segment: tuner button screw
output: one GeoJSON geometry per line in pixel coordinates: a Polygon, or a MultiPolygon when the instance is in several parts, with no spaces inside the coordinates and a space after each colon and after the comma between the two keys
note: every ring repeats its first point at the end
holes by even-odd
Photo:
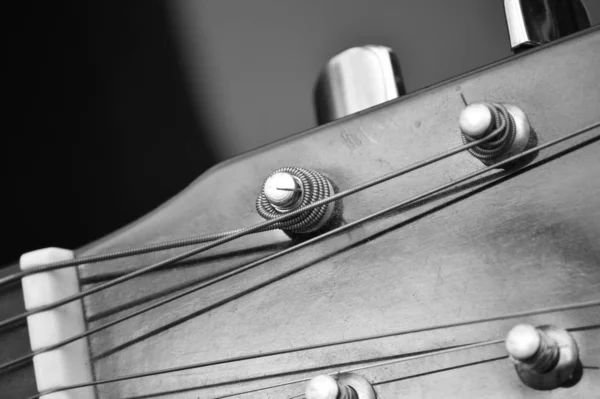
{"type": "Polygon", "coordinates": [[[485,104],[479,103],[475,103],[467,106],[461,113],[459,119],[459,126],[461,131],[466,135],[474,139],[480,138],[488,132],[492,124],[493,120],[492,114],[489,108],[485,104]]]}
{"type": "Polygon", "coordinates": [[[299,180],[290,174],[284,172],[280,172],[274,174],[268,178],[264,184],[264,193],[268,201],[275,207],[282,210],[288,210],[297,206],[301,200],[303,189],[299,180]]]}

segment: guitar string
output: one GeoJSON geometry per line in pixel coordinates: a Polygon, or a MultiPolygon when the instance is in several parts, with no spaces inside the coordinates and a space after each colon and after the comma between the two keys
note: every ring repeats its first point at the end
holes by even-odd
{"type": "MultiPolygon", "coordinates": [[[[404,357],[381,362],[374,363],[331,373],[326,374],[332,376],[344,373],[349,373],[364,370],[369,368],[373,368],[386,366],[433,356],[441,355],[488,346],[495,345],[504,342],[504,339],[495,339],[447,349],[442,349],[422,354],[404,357]]],[[[216,397],[215,399],[220,399],[247,394],[301,383],[310,381],[313,377],[307,377],[284,382],[267,386],[244,391],[228,395],[216,397]]],[[[292,398],[304,396],[302,395],[297,395],[292,397],[292,398]]]]}
{"type": "MultiPolygon", "coordinates": [[[[2,278],[0,278],[0,287],[6,284],[16,281],[25,276],[38,273],[64,268],[70,266],[75,266],[87,263],[94,263],[153,252],[159,251],[216,240],[223,237],[240,232],[245,229],[238,229],[219,233],[190,237],[159,243],[145,245],[140,247],[111,252],[95,255],[91,255],[78,258],[49,263],[29,268],[2,278]]],[[[468,150],[488,142],[493,138],[500,135],[507,125],[509,118],[507,117],[498,118],[500,123],[496,129],[487,136],[483,138],[455,148],[430,159],[414,164],[416,169],[456,154],[463,151],[468,150]],[[421,162],[425,164],[419,166],[421,162]]],[[[326,204],[336,199],[344,197],[386,181],[393,178],[409,172],[401,169],[352,189],[327,198],[326,204]]],[[[312,204],[301,209],[295,211],[299,214],[306,210],[314,209],[318,205],[312,204]]],[[[291,211],[282,220],[292,218],[291,211]]],[[[269,230],[268,225],[265,231],[269,230]]]]}
{"type": "MultiPolygon", "coordinates": [[[[303,382],[310,380],[310,378],[304,379],[299,379],[265,387],[258,388],[256,389],[219,397],[214,399],[219,399],[227,397],[236,396],[248,393],[270,389],[282,386],[290,385],[303,382]]],[[[41,397],[41,396],[65,390],[70,389],[80,388],[89,385],[82,384],[70,386],[64,389],[51,390],[45,391],[29,397],[26,399],[36,399],[41,397]]],[[[460,346],[452,349],[471,349],[470,346],[480,344],[478,345],[482,346],[480,342],[476,344],[472,344],[460,346]]],[[[430,356],[444,351],[444,349],[440,349],[424,354],[430,356]]],[[[402,359],[413,360],[413,356],[409,357],[400,358],[402,359]]],[[[235,381],[231,382],[226,383],[228,384],[232,384],[237,382],[235,381]]],[[[197,389],[202,389],[202,386],[193,388],[197,389]]],[[[339,373],[336,372],[329,375],[335,375],[339,373]]]]}
{"type": "Polygon", "coordinates": [[[64,298],[47,305],[41,306],[0,321],[0,329],[10,326],[34,314],[52,309],[82,298],[132,279],[136,277],[177,262],[249,234],[254,233],[286,220],[291,219],[307,211],[356,193],[399,176],[406,174],[467,150],[488,141],[501,133],[506,123],[506,121],[488,136],[468,144],[459,146],[380,177],[317,201],[311,204],[293,211],[288,212],[279,217],[264,221],[255,225],[237,230],[237,232],[213,241],[209,243],[134,271],[73,295],[64,298]]]}
{"type": "MultiPolygon", "coordinates": [[[[153,309],[178,299],[218,282],[251,269],[292,252],[313,244],[321,240],[349,229],[361,223],[365,222],[392,210],[411,203],[417,200],[413,198],[365,217],[316,237],[248,264],[207,281],[192,286],[182,291],[176,293],[148,306],[109,322],[74,336],[68,339],[47,347],[40,349],[1,365],[0,366],[0,371],[17,365],[30,359],[34,356],[48,351],[53,350],[122,322],[153,309]]],[[[284,276],[277,276],[277,277],[243,292],[224,299],[214,304],[197,311],[202,313],[209,310],[222,305],[260,287],[277,280],[284,276]]],[[[286,273],[286,275],[304,268],[304,265],[286,273]]]]}
{"type": "MultiPolygon", "coordinates": [[[[594,125],[591,126],[591,127],[581,130],[583,131],[573,133],[572,135],[566,136],[561,139],[555,140],[557,142],[555,144],[561,141],[563,141],[567,139],[567,137],[572,137],[576,135],[580,134],[594,127],[600,125],[598,124],[594,125]]],[[[539,147],[547,147],[554,144],[552,143],[545,143],[547,144],[539,147]]],[[[512,159],[508,159],[507,162],[512,161],[512,159]]],[[[537,150],[542,149],[536,147],[537,150]]],[[[525,156],[525,154],[521,154],[521,156],[525,156]]],[[[515,158],[519,158],[517,157],[512,157],[515,158]]]]}
{"type": "Polygon", "coordinates": [[[64,268],[84,264],[90,264],[149,253],[209,242],[238,232],[242,229],[239,229],[217,233],[183,238],[155,243],[133,248],[94,255],[85,256],[74,259],[65,260],[33,267],[29,269],[11,274],[0,279],[0,287],[13,283],[19,280],[23,277],[30,275],[64,268]]]}
{"type": "MultiPolygon", "coordinates": [[[[469,344],[431,351],[426,353],[408,356],[365,365],[329,373],[326,375],[335,376],[345,373],[352,373],[371,368],[381,367],[417,359],[449,353],[462,351],[480,347],[494,345],[503,343],[506,339],[495,339],[469,344]]],[[[309,381],[314,377],[303,378],[253,389],[217,397],[214,399],[220,399],[252,393],[309,381]]],[[[592,325],[590,326],[569,328],[565,329],[570,332],[600,328],[600,325],[592,325]]],[[[509,357],[508,355],[488,359],[484,359],[484,361],[505,359],[509,357]]],[[[287,398],[292,399],[305,396],[304,394],[299,394],[287,398]]],[[[371,385],[381,385],[381,382],[376,382],[371,385]]],[[[405,378],[412,377],[412,374],[404,377],[405,378]]],[[[263,378],[269,378],[272,376],[266,376],[263,378]]],[[[228,384],[237,383],[235,381],[228,384]]],[[[201,386],[196,389],[201,389],[201,386]]]]}
{"type": "MultiPolygon", "coordinates": [[[[463,326],[472,324],[538,315],[590,307],[600,305],[599,300],[522,312],[518,312],[487,318],[462,322],[449,323],[425,328],[401,331],[395,333],[338,342],[306,348],[298,348],[294,350],[285,350],[282,354],[291,353],[295,351],[300,351],[363,341],[429,331],[463,326]]],[[[41,392],[27,399],[32,399],[58,392],[86,387],[95,386],[164,374],[189,370],[223,363],[219,362],[210,364],[201,363],[148,372],[77,384],[70,385],[41,392]]],[[[383,366],[445,353],[471,349],[475,347],[501,343],[505,340],[504,338],[456,346],[449,348],[430,351],[426,353],[393,359],[335,372],[328,375],[358,371],[366,369],[383,366]]],[[[297,380],[288,381],[230,395],[224,396],[219,398],[234,396],[308,381],[313,377],[309,377],[297,380]]],[[[569,328],[568,331],[573,331],[600,328],[599,324],[586,327],[569,328]]],[[[236,384],[238,380],[232,380],[222,384],[236,384]]],[[[202,390],[203,386],[198,386],[193,388],[202,390]]],[[[254,358],[263,357],[261,353],[254,358]]],[[[242,357],[241,360],[249,360],[242,357]]],[[[237,358],[231,361],[239,361],[237,358]]]]}
{"type": "MultiPolygon", "coordinates": [[[[72,259],[55,262],[37,266],[10,275],[0,279],[0,287],[18,280],[24,276],[88,263],[94,263],[147,253],[216,240],[235,234],[241,233],[246,229],[238,229],[231,231],[194,237],[190,237],[171,241],[146,245],[141,247],[72,259]]],[[[486,137],[458,147],[393,172],[359,185],[352,189],[346,190],[291,212],[286,213],[279,218],[272,219],[270,223],[264,223],[265,231],[269,227],[278,222],[290,219],[304,212],[353,194],[415,170],[487,142],[501,134],[507,123],[506,118],[501,118],[499,126],[486,137]]]]}
{"type": "MultiPolygon", "coordinates": [[[[417,196],[401,202],[385,209],[333,230],[309,240],[266,257],[194,286],[165,298],[160,301],[107,323],[88,330],[51,346],[46,347],[0,365],[0,370],[7,369],[30,359],[35,355],[55,349],[102,330],[175,300],[208,286],[243,272],[274,259],[330,236],[380,216],[386,213],[420,200],[438,192],[454,186],[497,167],[545,148],[581,134],[600,125],[597,123],[574,133],[552,141],[519,154],[497,164],[486,167],[456,180],[417,196]]],[[[232,298],[227,298],[219,302],[220,304],[228,302],[232,298]]],[[[208,308],[212,309],[219,304],[213,304],[208,308]]],[[[240,295],[238,294],[231,297],[234,299],[240,295]]]]}
{"type": "Polygon", "coordinates": [[[298,352],[320,349],[328,347],[351,344],[378,339],[382,339],[437,330],[447,329],[483,323],[487,323],[509,319],[529,317],[544,314],[562,312],[593,307],[600,306],[600,299],[590,301],[511,313],[475,319],[458,321],[431,326],[398,331],[389,333],[366,336],[330,342],[268,352],[264,352],[251,355],[241,356],[213,361],[203,362],[163,369],[155,370],[84,383],[66,386],[52,390],[46,391],[42,394],[46,394],[89,386],[94,386],[123,381],[189,370],[230,363],[298,352]]]}
{"type": "MultiPolygon", "coordinates": [[[[163,243],[153,244],[136,248],[108,253],[61,261],[34,267],[27,270],[18,272],[0,279],[0,287],[15,281],[25,276],[37,273],[88,263],[93,263],[150,252],[194,244],[194,243],[211,241],[245,231],[242,229],[232,230],[232,231],[197,237],[186,238],[163,243]]],[[[424,161],[425,164],[418,166],[421,162],[414,164],[419,168],[447,157],[471,148],[488,141],[501,134],[506,126],[507,122],[506,118],[502,118],[497,129],[488,136],[477,141],[475,146],[471,142],[469,148],[461,146],[440,155],[441,157],[434,157],[424,161]]],[[[335,200],[380,183],[409,172],[401,169],[350,190],[328,197],[324,205],[335,200]]],[[[277,222],[293,218],[292,212],[288,212],[285,216],[273,223],[265,225],[265,230],[277,222]]],[[[304,208],[296,210],[295,216],[305,211],[313,209],[319,206],[315,203],[304,208]]]]}
{"type": "MultiPolygon", "coordinates": [[[[351,373],[377,367],[381,367],[430,356],[442,355],[447,353],[458,352],[462,350],[467,350],[487,346],[495,345],[503,343],[505,339],[495,339],[493,340],[485,341],[453,348],[445,349],[398,359],[387,360],[382,362],[356,367],[350,369],[342,370],[327,374],[334,377],[339,374],[347,373],[351,373]]],[[[279,386],[290,385],[298,383],[311,381],[312,377],[297,380],[293,382],[278,384],[274,384],[270,386],[236,393],[235,395],[220,396],[214,399],[221,399],[233,396],[237,396],[279,387],[279,386]]],[[[505,355],[488,359],[484,359],[484,361],[507,359],[509,355],[505,355]]],[[[581,328],[567,328],[566,330],[570,332],[585,329],[588,327],[583,327],[581,328]]],[[[289,397],[288,399],[300,398],[306,395],[300,394],[289,397]]],[[[600,328],[597,324],[590,327],[596,329],[600,328]]],[[[381,382],[376,382],[371,385],[381,385],[381,382]]],[[[411,377],[413,375],[408,375],[403,378],[411,377]]]]}

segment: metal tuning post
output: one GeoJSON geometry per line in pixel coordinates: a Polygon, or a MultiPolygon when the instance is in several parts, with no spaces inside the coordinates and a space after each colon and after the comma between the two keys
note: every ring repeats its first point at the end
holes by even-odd
{"type": "Polygon", "coordinates": [[[396,98],[405,94],[405,90],[398,61],[392,50],[388,47],[376,45],[368,45],[348,49],[331,58],[324,68],[317,82],[315,90],[315,104],[318,123],[324,124],[396,98]]]}
{"type": "MultiPolygon", "coordinates": [[[[459,117],[459,127],[462,133],[462,137],[465,144],[493,135],[490,140],[469,149],[470,153],[486,165],[492,165],[518,154],[533,147],[537,144],[537,137],[531,126],[526,114],[517,106],[510,104],[500,104],[480,102],[471,104],[464,108],[459,117]]],[[[535,153],[519,161],[519,165],[531,162],[535,157],[535,153]]],[[[508,169],[517,166],[511,162],[502,167],[508,169]]]]}
{"type": "Polygon", "coordinates": [[[334,377],[329,375],[320,375],[311,379],[306,386],[305,395],[306,399],[376,399],[376,394],[370,383],[363,377],[357,374],[351,373],[341,373],[334,377]]]}
{"type": "MultiPolygon", "coordinates": [[[[311,169],[296,167],[284,167],[275,171],[268,176],[264,183],[260,194],[257,199],[256,206],[258,213],[264,218],[268,220],[281,216],[287,213],[312,204],[334,194],[334,188],[329,179],[319,172],[311,169]]],[[[312,233],[318,231],[332,221],[335,212],[336,200],[302,213],[288,220],[275,224],[274,227],[284,230],[287,234],[299,234],[312,233]]]]}
{"type": "Polygon", "coordinates": [[[590,27],[590,20],[587,12],[581,0],[505,0],[504,5],[511,44],[514,54],[528,49],[560,38],[590,27]]]}
{"type": "Polygon", "coordinates": [[[568,331],[552,326],[544,326],[536,327],[526,324],[520,324],[510,329],[505,342],[506,348],[515,366],[517,373],[525,385],[537,390],[550,390],[563,386],[572,385],[575,381],[578,369],[582,365],[579,361],[579,350],[576,342],[568,331]]]}

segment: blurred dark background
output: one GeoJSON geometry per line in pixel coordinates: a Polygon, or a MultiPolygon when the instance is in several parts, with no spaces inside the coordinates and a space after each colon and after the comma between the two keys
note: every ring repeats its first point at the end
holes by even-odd
{"type": "MultiPolygon", "coordinates": [[[[5,37],[4,58],[10,72],[4,74],[5,118],[2,151],[2,200],[4,235],[0,264],[15,260],[23,252],[47,246],[75,248],[129,223],[177,193],[210,166],[231,156],[315,126],[311,92],[320,69],[330,57],[347,48],[368,43],[392,46],[399,58],[407,90],[411,92],[511,55],[502,0],[371,0],[367,1],[329,0],[278,1],[274,0],[176,0],[166,1],[91,2],[13,2],[3,11],[9,27],[5,37]]],[[[587,0],[586,5],[594,23],[600,22],[600,0],[587,0]]]]}

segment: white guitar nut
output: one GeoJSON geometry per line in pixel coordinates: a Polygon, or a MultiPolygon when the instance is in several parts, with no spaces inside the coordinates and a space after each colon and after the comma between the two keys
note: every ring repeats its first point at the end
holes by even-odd
{"type": "MultiPolygon", "coordinates": [[[[38,393],[70,385],[91,382],[92,376],[87,339],[83,338],[62,347],[33,356],[33,362],[38,393]]],[[[34,314],[27,317],[31,349],[34,351],[45,348],[84,332],[86,327],[81,299],[56,308],[34,314]]],[[[47,305],[79,292],[79,284],[76,266],[24,276],[22,284],[25,306],[28,311],[47,305]]],[[[72,251],[58,248],[46,248],[23,254],[20,260],[20,268],[24,271],[44,264],[73,259],[74,255],[72,251]]],[[[84,387],[67,391],[61,391],[40,396],[43,399],[95,399],[94,387],[84,387]]]]}

